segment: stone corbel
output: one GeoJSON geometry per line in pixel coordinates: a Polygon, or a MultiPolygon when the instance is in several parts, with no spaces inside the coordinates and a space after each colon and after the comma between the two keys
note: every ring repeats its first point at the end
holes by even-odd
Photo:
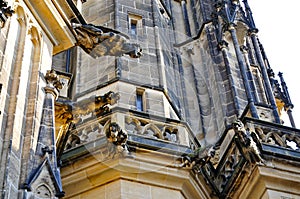
{"type": "Polygon", "coordinates": [[[191,44],[183,48],[189,55],[194,55],[195,54],[194,51],[194,44],[191,44]]]}

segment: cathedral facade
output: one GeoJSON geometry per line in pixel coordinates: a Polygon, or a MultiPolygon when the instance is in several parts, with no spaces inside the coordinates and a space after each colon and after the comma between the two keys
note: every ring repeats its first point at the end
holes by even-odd
{"type": "Polygon", "coordinates": [[[267,54],[259,40],[258,33],[250,7],[252,1],[242,0],[58,0],[1,0],[0,25],[0,130],[0,191],[1,198],[68,198],[151,199],[164,198],[193,199],[236,198],[263,199],[300,199],[300,130],[296,128],[292,113],[293,105],[282,73],[275,75],[268,61],[267,54]],[[291,127],[285,125],[281,117],[285,112],[289,117],[291,127]]]}

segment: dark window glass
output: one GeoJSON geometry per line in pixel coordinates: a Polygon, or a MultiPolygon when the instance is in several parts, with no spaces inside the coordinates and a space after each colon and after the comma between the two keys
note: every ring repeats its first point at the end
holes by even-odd
{"type": "Polygon", "coordinates": [[[136,107],[138,111],[143,111],[143,97],[142,93],[137,93],[136,100],[136,107]]]}
{"type": "Polygon", "coordinates": [[[133,35],[137,35],[137,25],[136,21],[133,21],[132,19],[131,24],[131,34],[133,35]]]}

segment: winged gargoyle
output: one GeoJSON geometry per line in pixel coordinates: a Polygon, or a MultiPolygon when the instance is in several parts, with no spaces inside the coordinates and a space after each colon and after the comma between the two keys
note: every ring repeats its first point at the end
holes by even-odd
{"type": "Polygon", "coordinates": [[[240,147],[240,150],[242,154],[249,163],[264,163],[264,161],[261,156],[260,150],[261,148],[261,144],[258,137],[255,132],[250,132],[250,130],[245,128],[244,124],[239,120],[238,120],[234,122],[233,121],[232,126],[235,132],[236,137],[236,141],[237,141],[240,147]]]}
{"type": "Polygon", "coordinates": [[[77,44],[87,53],[94,58],[107,55],[114,56],[122,56],[123,54],[127,54],[133,58],[139,58],[142,54],[142,50],[140,49],[138,44],[132,43],[127,42],[128,38],[127,36],[115,30],[101,26],[97,26],[92,24],[77,24],[73,23],[72,25],[76,33],[77,44]]]}

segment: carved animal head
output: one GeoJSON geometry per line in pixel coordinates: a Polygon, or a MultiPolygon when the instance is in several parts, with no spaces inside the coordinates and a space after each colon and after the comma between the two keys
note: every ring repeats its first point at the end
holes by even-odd
{"type": "Polygon", "coordinates": [[[115,93],[111,91],[107,93],[104,95],[104,97],[106,102],[111,105],[116,104],[119,99],[120,99],[120,95],[117,93],[115,93]]]}
{"type": "Polygon", "coordinates": [[[138,44],[128,44],[132,47],[128,49],[131,49],[127,51],[129,52],[124,53],[127,54],[132,58],[138,58],[142,56],[142,50],[138,44]]]}
{"type": "Polygon", "coordinates": [[[236,131],[241,132],[239,131],[244,131],[244,124],[239,120],[237,120],[232,123],[232,128],[236,131]]]}
{"type": "Polygon", "coordinates": [[[121,128],[120,127],[117,123],[113,122],[112,122],[106,132],[107,139],[108,138],[109,138],[113,140],[117,137],[119,132],[120,132],[121,128]]]}

